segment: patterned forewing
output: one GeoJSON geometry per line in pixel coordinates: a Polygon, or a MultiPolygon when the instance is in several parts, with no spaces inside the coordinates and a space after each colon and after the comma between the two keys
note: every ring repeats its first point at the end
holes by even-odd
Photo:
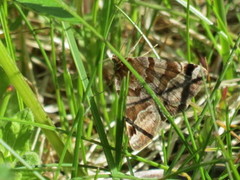
{"type": "MultiPolygon", "coordinates": [[[[200,89],[200,86],[202,82],[202,76],[206,74],[206,70],[199,66],[191,64],[175,62],[175,61],[158,60],[150,57],[140,57],[136,58],[127,58],[128,61],[139,74],[144,78],[146,82],[158,96],[164,104],[167,109],[172,115],[187,107],[189,99],[190,99],[196,95],[200,89]]],[[[149,144],[154,136],[156,136],[161,126],[161,122],[165,119],[162,115],[155,103],[143,87],[132,74],[130,74],[129,89],[127,100],[126,114],[127,128],[130,146],[135,150],[141,150],[149,144]]],[[[115,74],[116,76],[115,83],[117,90],[120,90],[120,86],[122,78],[127,75],[128,71],[127,67],[115,56],[113,59],[115,63],[115,74]]]]}
{"type": "MultiPolygon", "coordinates": [[[[184,109],[188,106],[189,100],[196,95],[199,91],[202,83],[202,78],[204,74],[205,76],[207,72],[203,67],[192,64],[176,62],[176,61],[159,60],[149,57],[139,57],[137,58],[128,58],[128,60],[131,64],[145,80],[148,85],[149,85],[162,101],[170,113],[174,114],[184,109]]],[[[131,79],[135,82],[137,81],[135,78],[131,79]]],[[[144,96],[149,98],[149,95],[144,96]]],[[[140,93],[140,88],[138,90],[140,93]]]]}

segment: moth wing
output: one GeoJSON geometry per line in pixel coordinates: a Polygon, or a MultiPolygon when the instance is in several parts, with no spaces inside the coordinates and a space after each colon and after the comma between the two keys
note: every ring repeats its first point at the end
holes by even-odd
{"type": "MultiPolygon", "coordinates": [[[[126,123],[127,131],[129,139],[129,143],[132,149],[137,151],[141,150],[151,143],[152,139],[158,134],[161,124],[161,116],[155,104],[152,99],[150,100],[141,102],[141,100],[137,103],[129,103],[127,104],[126,115],[126,123]]],[[[128,100],[132,98],[128,97],[128,100]]]]}
{"type": "MultiPolygon", "coordinates": [[[[150,57],[140,57],[136,58],[127,58],[128,61],[139,74],[144,78],[146,82],[153,90],[163,102],[166,107],[171,114],[174,114],[180,110],[184,109],[187,105],[189,99],[197,94],[200,89],[200,85],[202,82],[202,76],[206,74],[206,70],[199,66],[191,64],[175,62],[175,61],[158,60],[150,57]]],[[[127,100],[126,116],[127,126],[127,130],[129,138],[129,143],[133,150],[140,150],[146,147],[152,140],[152,138],[156,136],[160,128],[161,123],[164,118],[155,103],[135,77],[131,74],[130,76],[129,89],[127,100]]],[[[127,75],[128,70],[126,66],[122,64],[120,60],[116,57],[112,59],[117,63],[115,84],[117,90],[120,90],[121,79],[127,75]]]]}
{"type": "MultiPolygon", "coordinates": [[[[129,143],[132,149],[137,151],[141,150],[151,143],[153,138],[158,134],[160,128],[161,122],[161,115],[156,106],[155,103],[146,92],[142,85],[140,85],[135,76],[131,74],[129,81],[129,87],[128,94],[126,102],[126,111],[125,115],[127,132],[129,139],[129,143]]],[[[118,68],[116,72],[116,77],[115,82],[116,90],[119,91],[121,86],[121,82],[122,78],[126,75],[128,70],[125,66],[121,66],[123,64],[117,64],[122,68],[118,68]]],[[[131,60],[130,62],[136,70],[139,67],[144,67],[137,64],[132,64],[131,60]],[[137,65],[137,67],[134,66],[137,65]]]]}
{"type": "Polygon", "coordinates": [[[202,68],[202,67],[197,65],[184,63],[174,62],[169,62],[167,63],[172,65],[166,65],[171,67],[173,68],[167,68],[165,74],[163,74],[159,80],[160,86],[161,86],[165,85],[165,89],[160,91],[155,91],[163,101],[164,104],[168,110],[169,111],[173,114],[183,110],[188,106],[190,99],[197,95],[201,88],[201,84],[203,83],[203,78],[207,73],[206,69],[202,68]],[[168,82],[164,84],[167,80],[168,82]]]}
{"type": "Polygon", "coordinates": [[[196,95],[199,91],[203,80],[203,76],[207,74],[207,70],[200,66],[192,64],[176,62],[177,61],[160,60],[149,57],[139,57],[134,59],[136,61],[129,61],[132,65],[138,72],[140,74],[144,77],[146,82],[160,98],[170,113],[174,114],[179,111],[185,109],[188,105],[189,100],[196,95]]]}

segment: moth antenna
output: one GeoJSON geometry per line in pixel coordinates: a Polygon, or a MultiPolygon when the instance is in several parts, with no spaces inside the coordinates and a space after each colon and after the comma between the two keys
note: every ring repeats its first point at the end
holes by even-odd
{"type": "Polygon", "coordinates": [[[141,36],[132,48],[128,54],[130,54],[134,51],[135,51],[136,48],[138,44],[139,44],[141,39],[142,39],[142,36],[141,36]]]}
{"type": "MultiPolygon", "coordinates": [[[[142,55],[140,56],[145,56],[151,52],[152,51],[154,50],[151,49],[142,55]]],[[[157,44],[152,47],[155,48],[160,45],[157,44]]]]}
{"type": "Polygon", "coordinates": [[[161,44],[161,47],[159,44],[159,54],[161,58],[161,53],[164,51],[165,47],[169,46],[167,44],[168,38],[169,40],[170,35],[166,35],[166,36],[161,44]]]}

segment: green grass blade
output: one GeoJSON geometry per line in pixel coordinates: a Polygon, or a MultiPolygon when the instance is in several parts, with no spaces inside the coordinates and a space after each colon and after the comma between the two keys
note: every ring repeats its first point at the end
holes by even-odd
{"type": "MultiPolygon", "coordinates": [[[[36,122],[50,126],[53,126],[50,120],[44,111],[41,105],[36,98],[35,94],[34,94],[22,75],[19,71],[16,65],[10,57],[2,43],[1,41],[0,43],[0,55],[1,53],[0,60],[0,64],[6,73],[9,78],[10,81],[15,88],[18,92],[26,105],[26,106],[30,108],[34,115],[35,119],[36,122]]],[[[46,135],[52,145],[59,155],[61,155],[62,151],[62,150],[64,146],[60,138],[56,132],[43,129],[43,131],[46,135]]],[[[65,160],[69,162],[72,158],[71,154],[67,152],[65,160]]]]}

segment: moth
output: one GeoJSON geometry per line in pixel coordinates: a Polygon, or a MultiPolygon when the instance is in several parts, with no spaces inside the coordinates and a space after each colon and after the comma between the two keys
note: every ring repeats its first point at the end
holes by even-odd
{"type": "MultiPolygon", "coordinates": [[[[153,90],[169,112],[173,115],[187,108],[188,105],[191,98],[195,96],[199,91],[203,82],[203,78],[207,73],[206,69],[198,65],[166,60],[160,60],[150,57],[137,57],[133,58],[125,58],[132,66],[145,80],[145,81],[153,90]]],[[[129,88],[126,103],[126,112],[125,116],[127,133],[129,138],[129,143],[132,149],[138,151],[144,149],[147,145],[151,143],[153,138],[157,135],[161,127],[162,122],[166,119],[157,106],[154,101],[144,88],[138,81],[133,74],[130,73],[129,88]]],[[[123,77],[127,75],[129,70],[115,55],[112,59],[114,61],[115,67],[115,84],[117,91],[119,91],[123,77]]]]}

